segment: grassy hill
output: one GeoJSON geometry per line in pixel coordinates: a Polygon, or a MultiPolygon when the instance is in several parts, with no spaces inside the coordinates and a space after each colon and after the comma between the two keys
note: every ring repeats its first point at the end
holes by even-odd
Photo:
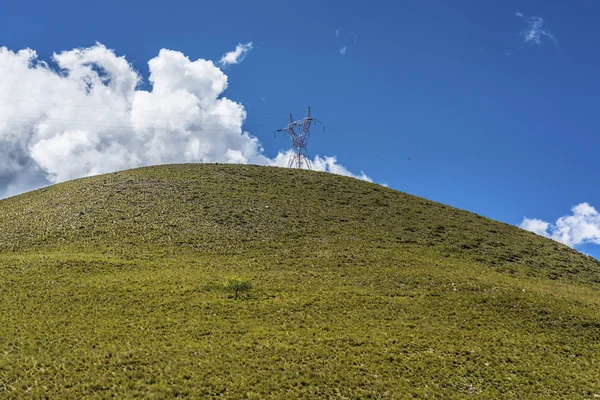
{"type": "Polygon", "coordinates": [[[600,263],[569,248],[520,229],[430,201],[357,180],[324,173],[239,165],[181,165],[144,168],[72,181],[0,201],[0,398],[169,398],[173,397],[280,398],[598,398],[600,389],[600,263]],[[236,300],[223,284],[233,275],[252,280],[253,289],[236,300]]]}

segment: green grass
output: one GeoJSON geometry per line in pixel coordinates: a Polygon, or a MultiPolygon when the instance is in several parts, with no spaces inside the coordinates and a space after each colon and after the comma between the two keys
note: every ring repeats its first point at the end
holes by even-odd
{"type": "Polygon", "coordinates": [[[556,242],[486,218],[361,181],[322,173],[250,166],[216,165],[180,165],[145,168],[73,181],[0,201],[0,398],[205,398],[467,398],[597,398],[600,394],[600,263],[556,242]],[[251,280],[253,288],[236,300],[224,284],[232,275],[251,280]]]}

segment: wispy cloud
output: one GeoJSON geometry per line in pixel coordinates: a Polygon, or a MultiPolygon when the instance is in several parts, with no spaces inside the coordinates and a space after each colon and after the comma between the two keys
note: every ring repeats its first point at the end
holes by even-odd
{"type": "Polygon", "coordinates": [[[550,39],[552,41],[557,45],[557,41],[553,34],[547,29],[544,27],[545,21],[543,18],[535,16],[527,17],[517,10],[516,16],[524,20],[528,24],[527,28],[523,30],[520,34],[523,44],[532,43],[537,45],[541,44],[544,38],[550,39]]]}
{"type": "Polygon", "coordinates": [[[352,32],[349,32],[345,34],[343,34],[343,28],[341,27],[336,30],[336,37],[338,37],[342,42],[346,42],[346,44],[342,46],[339,50],[339,54],[343,55],[342,56],[346,55],[346,54],[350,47],[354,46],[357,42],[357,37],[356,33],[352,32]],[[350,42],[350,37],[352,38],[350,42]]]}
{"type": "Polygon", "coordinates": [[[249,42],[245,44],[239,43],[234,50],[227,53],[223,55],[219,62],[220,65],[225,66],[241,63],[245,58],[248,52],[253,49],[253,42],[249,42]]]}
{"type": "Polygon", "coordinates": [[[528,230],[542,236],[550,238],[567,245],[573,247],[587,243],[600,244],[600,215],[597,210],[588,203],[585,202],[573,207],[571,214],[560,217],[554,224],[538,219],[533,219],[525,218],[519,226],[524,229],[528,230]]]}

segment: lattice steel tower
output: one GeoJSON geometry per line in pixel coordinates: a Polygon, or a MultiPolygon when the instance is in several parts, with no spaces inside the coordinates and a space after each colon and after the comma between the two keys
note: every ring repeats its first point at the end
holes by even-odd
{"type": "Polygon", "coordinates": [[[310,134],[311,125],[319,123],[323,126],[323,132],[325,127],[322,122],[311,116],[310,105],[307,111],[306,117],[300,120],[294,121],[290,113],[288,125],[284,128],[276,131],[275,136],[277,132],[283,132],[289,135],[292,141],[292,153],[288,163],[288,167],[301,169],[304,164],[308,170],[312,169],[311,163],[307,148],[307,144],[310,134]],[[301,131],[298,133],[295,131],[297,130],[301,131]]]}

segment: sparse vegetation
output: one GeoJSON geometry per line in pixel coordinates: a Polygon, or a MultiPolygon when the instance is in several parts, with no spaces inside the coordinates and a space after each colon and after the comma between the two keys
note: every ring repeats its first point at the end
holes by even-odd
{"type": "Polygon", "coordinates": [[[558,243],[489,219],[368,183],[328,174],[273,168],[226,165],[179,165],[139,169],[73,181],[0,201],[0,398],[178,398],[423,398],[593,398],[600,393],[600,263],[558,243]],[[242,276],[253,282],[252,301],[231,301],[223,296],[223,282],[230,276],[242,276]]]}

